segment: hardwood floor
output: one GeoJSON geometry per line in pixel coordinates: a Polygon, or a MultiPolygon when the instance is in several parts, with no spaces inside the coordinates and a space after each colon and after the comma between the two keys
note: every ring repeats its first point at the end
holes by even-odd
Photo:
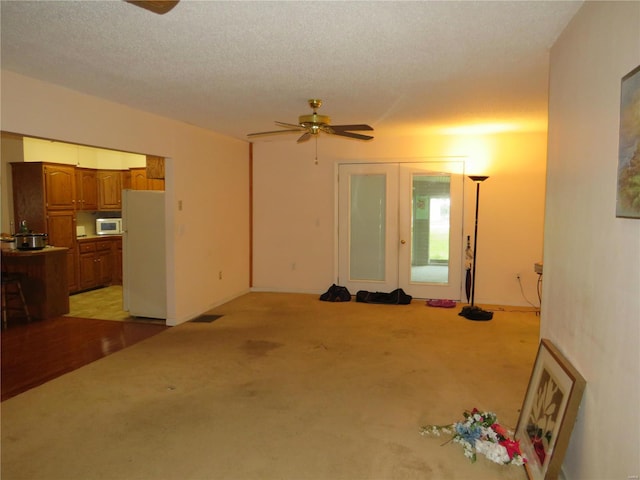
{"type": "Polygon", "coordinates": [[[13,324],[1,333],[1,401],[5,400],[96,360],[157,334],[169,328],[162,324],[143,322],[117,321],[64,316],[42,321],[35,321],[28,324],[13,324]]]}

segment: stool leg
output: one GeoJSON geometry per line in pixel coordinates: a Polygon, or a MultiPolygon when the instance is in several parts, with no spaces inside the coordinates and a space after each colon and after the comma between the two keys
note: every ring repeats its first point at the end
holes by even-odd
{"type": "Polygon", "coordinates": [[[20,282],[17,283],[18,291],[22,303],[23,309],[28,323],[29,322],[31,321],[28,309],[22,289],[21,284],[20,282]]]}

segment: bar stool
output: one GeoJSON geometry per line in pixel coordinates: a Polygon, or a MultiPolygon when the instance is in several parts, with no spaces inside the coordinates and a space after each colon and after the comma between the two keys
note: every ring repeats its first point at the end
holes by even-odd
{"type": "Polygon", "coordinates": [[[16,273],[12,273],[2,272],[1,281],[1,288],[2,326],[3,328],[7,328],[9,312],[21,312],[29,323],[31,319],[23,293],[20,274],[16,273]]]}

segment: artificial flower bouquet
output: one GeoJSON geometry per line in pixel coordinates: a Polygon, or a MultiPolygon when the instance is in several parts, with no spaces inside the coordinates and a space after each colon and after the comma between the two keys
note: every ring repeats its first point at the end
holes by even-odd
{"type": "Polygon", "coordinates": [[[421,428],[420,434],[433,436],[452,435],[451,441],[461,444],[464,450],[464,455],[475,463],[478,454],[482,454],[495,463],[521,466],[527,461],[521,452],[519,442],[511,438],[511,433],[497,422],[497,416],[491,412],[481,412],[474,408],[473,410],[464,412],[464,420],[448,425],[428,425],[421,428]]]}

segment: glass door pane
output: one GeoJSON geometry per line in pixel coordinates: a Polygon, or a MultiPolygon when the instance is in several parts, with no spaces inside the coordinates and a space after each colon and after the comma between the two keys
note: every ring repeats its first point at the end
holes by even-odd
{"type": "Polygon", "coordinates": [[[411,282],[447,284],[449,277],[449,234],[450,212],[450,176],[444,175],[414,174],[412,184],[413,201],[412,201],[411,282]]]}
{"type": "Polygon", "coordinates": [[[398,164],[350,164],[339,166],[338,183],[338,282],[348,288],[353,295],[359,290],[378,291],[390,291],[397,288],[398,239],[397,234],[398,223],[397,208],[398,164]]]}
{"type": "Polygon", "coordinates": [[[386,210],[386,176],[382,174],[350,176],[351,205],[350,226],[351,241],[349,248],[350,280],[368,280],[383,281],[385,277],[385,240],[386,210]]]}
{"type": "Polygon", "coordinates": [[[399,286],[416,298],[436,298],[458,300],[461,295],[462,261],[462,164],[455,162],[426,162],[413,164],[402,164],[400,168],[399,193],[399,233],[400,243],[398,268],[399,286]]]}

